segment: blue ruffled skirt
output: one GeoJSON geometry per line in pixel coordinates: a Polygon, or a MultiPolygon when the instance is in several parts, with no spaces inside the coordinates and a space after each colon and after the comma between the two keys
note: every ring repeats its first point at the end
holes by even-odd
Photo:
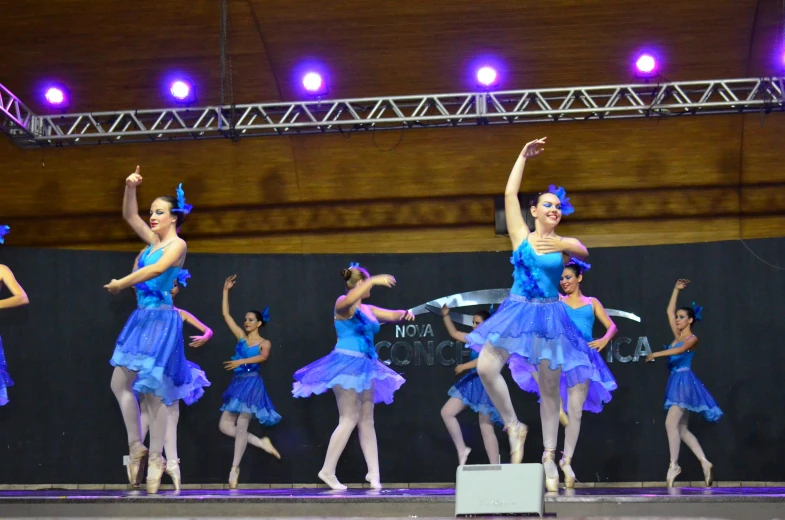
{"type": "Polygon", "coordinates": [[[236,373],[223,395],[223,404],[221,411],[236,413],[247,413],[253,415],[263,426],[272,426],[280,422],[282,418],[275,409],[266,391],[260,372],[250,372],[236,373]]]}
{"type": "Polygon", "coordinates": [[[571,320],[558,298],[530,299],[516,295],[510,295],[492,316],[467,335],[467,345],[479,352],[486,343],[506,350],[511,354],[510,363],[513,374],[526,390],[538,393],[538,388],[531,374],[538,370],[540,362],[547,360],[550,370],[562,369],[562,386],[566,389],[582,383],[589,383],[589,398],[583,409],[599,412],[603,403],[610,401],[610,392],[617,388],[617,383],[597,352],[591,349],[571,320]]]}
{"type": "Polygon", "coordinates": [[[9,401],[7,392],[7,388],[13,386],[14,383],[9,374],[7,369],[7,365],[3,349],[2,338],[0,338],[0,406],[6,405],[9,401]]]}
{"type": "Polygon", "coordinates": [[[392,404],[393,400],[393,394],[405,383],[405,379],[399,374],[386,366],[379,361],[359,352],[340,349],[335,349],[328,355],[296,371],[294,375],[294,383],[292,393],[294,397],[308,397],[313,394],[320,394],[336,386],[359,393],[371,389],[374,393],[374,403],[392,404]]]}
{"type": "Polygon", "coordinates": [[[671,372],[666,388],[664,409],[668,410],[671,406],[677,406],[684,409],[701,414],[707,421],[716,422],[722,417],[723,413],[712,396],[702,383],[690,369],[678,369],[671,372]]]}
{"type": "Polygon", "coordinates": [[[195,380],[184,354],[184,345],[182,331],[183,322],[177,310],[171,308],[143,309],[135,309],[126,323],[117,340],[115,350],[110,362],[114,366],[121,366],[138,373],[132,390],[139,394],[153,394],[161,398],[166,405],[170,405],[177,400],[190,400],[190,404],[201,396],[199,390],[208,383],[205,377],[202,381],[195,380]]]}
{"type": "Polygon", "coordinates": [[[476,370],[471,370],[468,374],[461,378],[458,382],[448,390],[448,395],[453,398],[460,399],[462,402],[476,413],[489,415],[492,421],[501,425],[503,422],[495,407],[489,397],[484,387],[476,370]]]}

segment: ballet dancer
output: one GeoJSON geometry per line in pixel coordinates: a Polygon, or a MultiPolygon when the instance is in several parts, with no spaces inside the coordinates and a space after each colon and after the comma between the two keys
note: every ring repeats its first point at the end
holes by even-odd
{"type": "Polygon", "coordinates": [[[394,287],[396,280],[390,274],[370,276],[367,270],[352,262],[349,267],[340,271],[348,292],[338,298],[334,307],[334,324],[338,339],[334,349],[330,354],[294,372],[293,397],[307,397],[313,394],[321,394],[332,388],[335,394],[339,413],[339,422],[330,439],[324,463],[317,476],[333,490],[346,490],[335,475],[338,460],[346,445],[353,430],[357,427],[361,447],[368,469],[366,478],[372,489],[381,489],[376,435],[374,425],[373,410],[376,403],[392,404],[394,394],[405,381],[403,377],[378,361],[373,339],[380,327],[380,323],[391,323],[414,320],[414,315],[407,310],[389,310],[362,303],[369,297],[374,286],[394,287]]]}
{"type": "Polygon", "coordinates": [[[702,308],[693,302],[692,307],[677,308],[678,294],[689,285],[689,280],[679,278],[675,285],[667,309],[668,320],[675,339],[666,349],[647,356],[646,361],[651,362],[660,357],[668,357],[669,378],[666,389],[664,406],[667,413],[665,424],[669,444],[670,460],[666,478],[667,487],[673,487],[675,479],[681,472],[678,460],[681,442],[685,443],[700,461],[703,470],[706,486],[710,487],[713,482],[713,465],[707,459],[696,437],[688,428],[689,412],[700,413],[707,421],[716,422],[722,417],[723,413],[714,399],[702,383],[691,370],[691,363],[699,339],[692,333],[692,325],[702,319],[702,308]]]}
{"type": "Polygon", "coordinates": [[[123,216],[134,231],[148,245],[139,256],[138,269],[121,279],[114,279],[103,287],[113,294],[131,287],[135,287],[138,307],[130,316],[119,336],[110,363],[115,367],[112,375],[111,388],[118,402],[126,428],[130,454],[129,481],[132,486],[140,486],[144,463],[149,459],[146,484],[148,493],[157,494],[165,465],[162,454],[165,440],[170,405],[194,391],[192,375],[184,356],[183,323],[179,312],[172,305],[171,288],[184,263],[187,249],[186,242],[177,236],[177,231],[193,207],[186,202],[181,185],[177,190],[177,197],[167,196],[158,197],[151,203],[149,226],[139,216],[135,190],[143,181],[138,165],[136,172],[127,177],[123,205],[123,216]],[[140,409],[135,393],[144,394],[150,417],[150,450],[142,444],[140,409]]]}
{"type": "MultiPolygon", "coordinates": [[[[573,257],[565,266],[560,281],[561,288],[564,293],[560,300],[568,315],[592,350],[589,353],[592,364],[599,371],[601,384],[588,384],[584,382],[569,386],[564,373],[560,383],[560,392],[563,402],[567,403],[568,419],[565,429],[564,450],[559,465],[563,472],[565,488],[574,488],[576,478],[571,463],[579,436],[583,410],[598,413],[602,410],[603,404],[611,400],[610,392],[618,388],[615,379],[600,354],[616,334],[618,330],[615,324],[608,315],[600,301],[595,298],[583,295],[580,286],[584,274],[590,269],[591,265],[573,257]],[[605,336],[593,341],[592,332],[595,319],[599,320],[606,329],[605,336]]],[[[511,376],[524,391],[540,393],[533,376],[537,374],[518,368],[518,357],[514,356],[510,363],[511,376]]]]}
{"type": "MultiPolygon", "coordinates": [[[[4,265],[0,264],[0,291],[5,285],[12,295],[6,298],[0,299],[0,309],[5,309],[17,307],[29,304],[29,300],[27,295],[22,287],[18,282],[10,268],[4,265]]],[[[3,348],[2,338],[0,336],[0,406],[6,405],[9,401],[8,397],[7,388],[15,385],[9,374],[3,348]]],[[[4,244],[4,237],[10,231],[10,227],[6,225],[0,225],[0,244],[4,244]]]]}
{"type": "MultiPolygon", "coordinates": [[[[455,367],[455,375],[466,373],[447,393],[450,397],[441,409],[441,416],[456,448],[460,466],[464,465],[471,450],[465,445],[460,426],[456,416],[468,407],[478,414],[481,434],[487,455],[491,464],[500,464],[500,458],[498,442],[494,428],[494,423],[503,424],[500,417],[483,386],[476,369],[479,354],[474,350],[470,350],[470,360],[466,363],[460,364],[455,367]]],[[[449,307],[445,305],[441,310],[444,324],[451,338],[457,341],[465,343],[467,334],[456,329],[449,315],[449,307]]],[[[487,311],[479,311],[472,316],[473,329],[485,321],[491,314],[487,311]]]]}
{"type": "Polygon", "coordinates": [[[244,320],[244,329],[237,325],[230,313],[229,292],[236,283],[236,274],[226,278],[223,289],[222,312],[225,322],[238,341],[233,358],[224,363],[225,369],[234,372],[234,376],[223,396],[222,414],[219,423],[219,428],[221,432],[235,439],[234,457],[229,476],[229,489],[236,489],[238,485],[241,461],[248,443],[259,448],[280,460],[280,456],[268,437],[259,438],[247,432],[253,416],[265,427],[270,427],[278,423],[281,419],[267,393],[260,372],[261,364],[268,360],[272,346],[271,342],[260,335],[259,329],[271,320],[268,308],[261,312],[253,310],[246,313],[244,320]]]}
{"type": "Polygon", "coordinates": [[[531,372],[537,371],[541,396],[540,411],[544,449],[542,458],[547,491],[558,491],[559,474],[555,459],[560,407],[560,381],[564,373],[568,388],[589,381],[590,385],[601,380],[600,372],[591,363],[590,347],[570,319],[558,296],[558,288],[565,261],[572,257],[585,258],[589,252],[578,240],[557,235],[556,228],[563,216],[572,213],[573,209],[563,189],[551,186],[548,191],[538,194],[530,203],[530,211],[535,220],[535,229],[531,232],[524,222],[518,198],[525,162],[542,153],[545,137],[527,143],[519,155],[509,177],[505,192],[505,213],[513,251],[512,258],[514,283],[508,296],[494,314],[467,336],[467,344],[479,352],[478,371],[484,386],[505,424],[511,447],[511,462],[522,462],[527,427],[519,422],[512,405],[509,391],[500,371],[512,355],[520,357],[519,366],[531,372]]]}
{"type": "MultiPolygon", "coordinates": [[[[177,432],[180,411],[179,406],[179,399],[168,408],[169,413],[164,446],[166,464],[165,471],[171,479],[177,492],[181,489],[181,476],[177,446],[177,432]]],[[[207,380],[206,375],[196,363],[186,360],[193,380],[182,400],[189,406],[202,397],[204,393],[204,388],[212,384],[207,380]]],[[[195,348],[203,346],[213,335],[213,331],[188,311],[175,307],[184,323],[188,323],[201,332],[200,336],[191,336],[190,347],[195,348]]],[[[145,396],[150,394],[139,394],[141,417],[141,428],[143,443],[149,431],[150,417],[149,408],[145,396]]],[[[180,287],[187,287],[187,281],[191,276],[187,269],[182,269],[173,284],[171,294],[173,301],[179,292],[180,287]]]]}

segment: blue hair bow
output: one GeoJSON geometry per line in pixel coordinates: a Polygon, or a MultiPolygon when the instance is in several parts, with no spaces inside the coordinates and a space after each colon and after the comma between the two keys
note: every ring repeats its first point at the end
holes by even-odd
{"type": "Polygon", "coordinates": [[[579,267],[581,273],[584,273],[591,269],[591,264],[577,258],[571,257],[567,265],[573,264],[579,267]]]}
{"type": "Polygon", "coordinates": [[[692,302],[692,308],[695,316],[695,320],[697,321],[701,321],[702,319],[702,314],[704,307],[703,307],[699,305],[695,303],[697,302],[692,302]]]}
{"type": "Polygon", "coordinates": [[[0,244],[4,244],[4,236],[8,234],[10,231],[10,226],[6,225],[0,225],[0,244]]]}
{"type": "Polygon", "coordinates": [[[348,269],[360,268],[360,264],[355,262],[350,262],[348,269]]]}
{"type": "Polygon", "coordinates": [[[566,190],[562,187],[558,187],[558,188],[554,185],[549,185],[548,192],[557,196],[560,200],[562,215],[567,216],[575,212],[574,208],[569,201],[570,201],[570,198],[566,196],[566,190]]]}
{"type": "Polygon", "coordinates": [[[186,203],[184,191],[182,188],[182,183],[180,183],[176,191],[177,195],[178,207],[171,210],[174,212],[179,212],[185,215],[189,214],[193,208],[193,205],[186,203]]]}
{"type": "Polygon", "coordinates": [[[185,287],[187,287],[187,281],[191,276],[190,272],[186,269],[183,269],[178,273],[177,278],[178,285],[185,287]]]}
{"type": "Polygon", "coordinates": [[[489,312],[489,315],[493,315],[494,314],[496,310],[495,305],[491,305],[488,312],[489,312]]]}
{"type": "Polygon", "coordinates": [[[262,312],[262,321],[266,323],[270,321],[270,315],[269,306],[266,306],[262,312]]]}

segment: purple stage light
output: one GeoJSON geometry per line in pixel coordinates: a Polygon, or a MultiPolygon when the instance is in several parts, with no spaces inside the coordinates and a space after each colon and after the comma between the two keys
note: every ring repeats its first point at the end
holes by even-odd
{"type": "Polygon", "coordinates": [[[649,54],[642,54],[637,60],[635,64],[636,68],[639,73],[646,74],[650,74],[655,71],[656,66],[656,62],[654,58],[649,54]]]}
{"type": "Polygon", "coordinates": [[[45,92],[45,97],[48,103],[53,106],[59,106],[65,103],[66,99],[65,93],[62,89],[55,87],[51,87],[45,92]]]}
{"type": "Polygon", "coordinates": [[[496,70],[488,66],[482,66],[477,72],[476,76],[478,84],[484,87],[491,87],[497,84],[497,80],[498,78],[496,70]]]}
{"type": "Polygon", "coordinates": [[[315,72],[308,72],[303,78],[302,83],[307,92],[315,94],[323,90],[323,81],[321,75],[315,72]]]}
{"type": "Polygon", "coordinates": [[[191,92],[191,88],[190,84],[186,82],[181,80],[177,80],[172,83],[170,88],[170,92],[173,97],[179,101],[186,100],[190,96],[191,92]]]}

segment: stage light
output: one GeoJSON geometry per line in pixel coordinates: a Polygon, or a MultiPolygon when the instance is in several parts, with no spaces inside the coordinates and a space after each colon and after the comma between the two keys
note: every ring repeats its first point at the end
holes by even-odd
{"type": "Polygon", "coordinates": [[[177,80],[172,83],[170,89],[170,93],[176,100],[181,101],[186,101],[191,95],[191,85],[183,80],[177,80]]]}
{"type": "Polygon", "coordinates": [[[640,55],[636,61],[635,66],[638,73],[644,75],[649,75],[653,74],[656,68],[656,60],[649,54],[645,53],[640,55]]]}
{"type": "Polygon", "coordinates": [[[47,89],[45,94],[45,98],[50,105],[57,107],[63,106],[66,102],[66,96],[62,88],[55,87],[51,87],[47,89]]]}
{"type": "Polygon", "coordinates": [[[303,76],[302,84],[306,91],[310,94],[317,95],[325,93],[326,89],[321,75],[315,72],[309,72],[303,76]]]}
{"type": "Polygon", "coordinates": [[[476,74],[477,84],[482,87],[486,88],[490,88],[498,85],[498,76],[496,70],[491,67],[487,66],[483,66],[478,70],[476,74]]]}

